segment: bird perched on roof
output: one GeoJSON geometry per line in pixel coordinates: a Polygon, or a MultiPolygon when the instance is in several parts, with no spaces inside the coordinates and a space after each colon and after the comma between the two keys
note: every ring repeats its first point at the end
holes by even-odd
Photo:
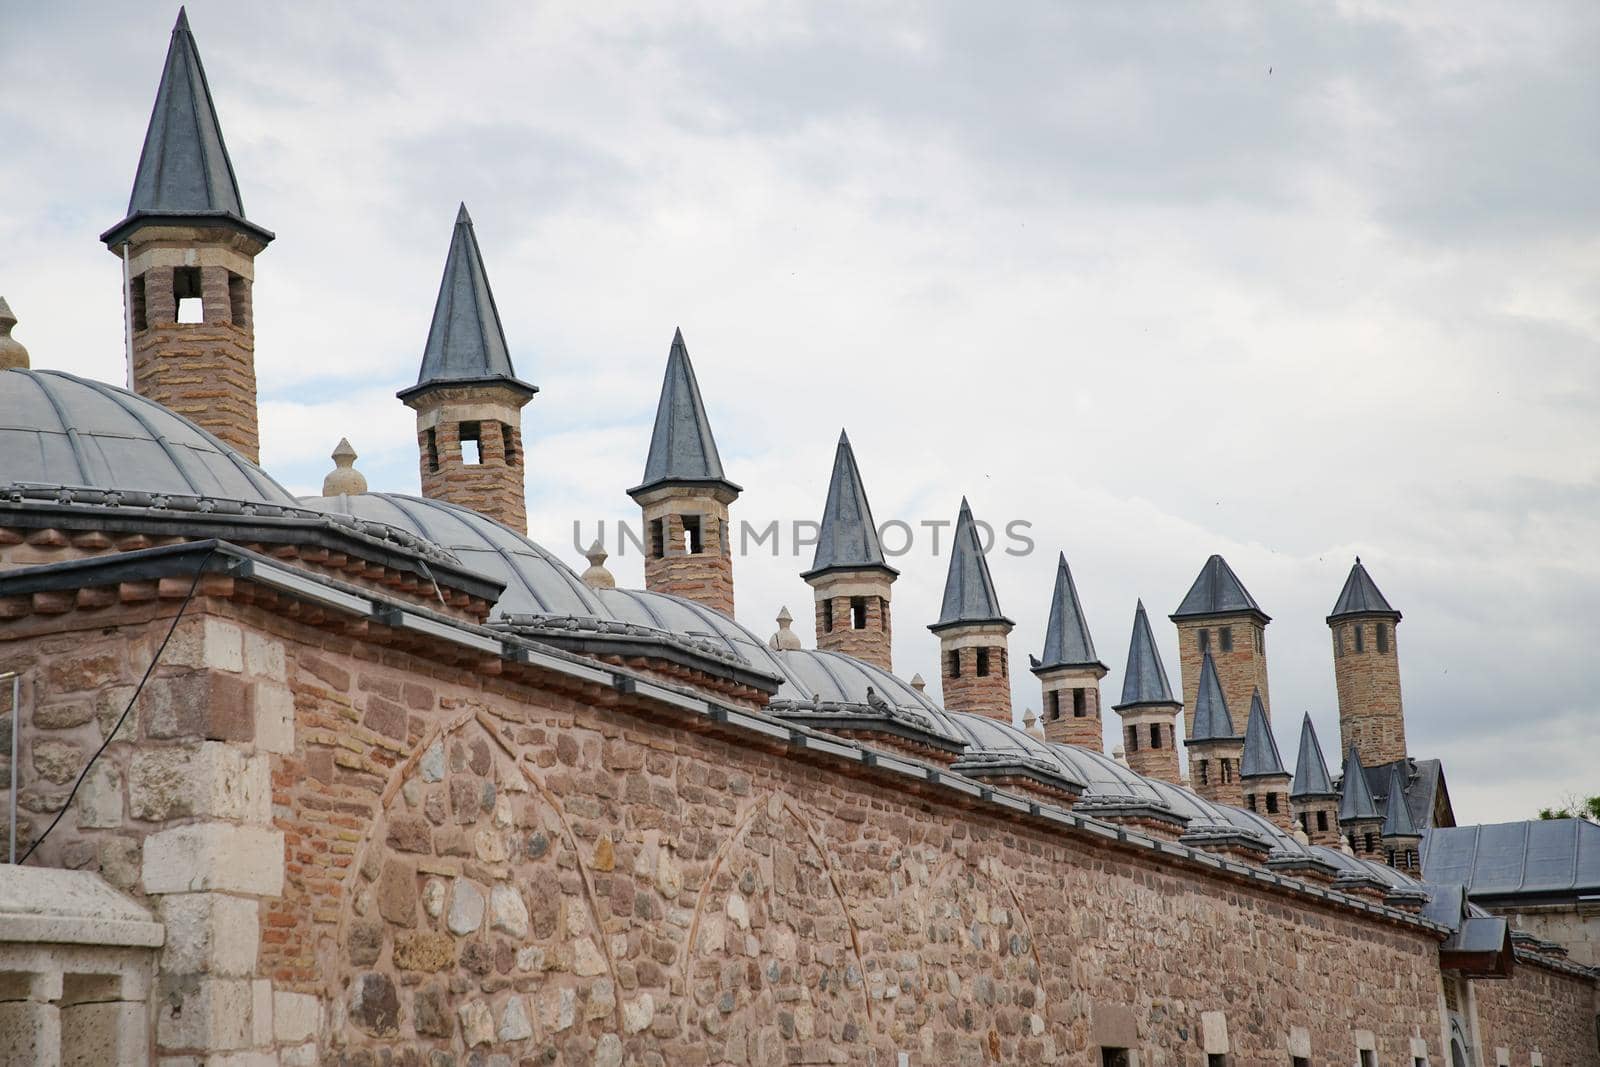
{"type": "Polygon", "coordinates": [[[883,713],[888,713],[892,710],[892,706],[874,691],[874,687],[868,686],[866,692],[866,701],[869,707],[876,711],[883,713]]]}

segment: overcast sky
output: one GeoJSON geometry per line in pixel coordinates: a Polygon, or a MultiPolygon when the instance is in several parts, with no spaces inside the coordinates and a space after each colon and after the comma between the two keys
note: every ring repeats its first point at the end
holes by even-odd
{"type": "MultiPolygon", "coordinates": [[[[472,212],[519,375],[542,388],[525,412],[531,533],[580,568],[571,525],[636,517],[624,490],[638,482],[672,329],[683,327],[729,477],[746,487],[733,515],[759,525],[819,517],[839,428],[848,427],[878,520],[952,520],[963,493],[989,522],[1031,521],[1032,555],[990,557],[1012,633],[1017,713],[1040,702],[1024,653],[1040,649],[1057,549],[1068,553],[1115,704],[1137,596],[1148,606],[1177,688],[1173,611],[1209,553],[1222,552],[1268,614],[1272,702],[1286,758],[1309,709],[1335,762],[1338,732],[1327,615],[1357,552],[1396,608],[1411,752],[1443,758],[1461,822],[1527,817],[1566,794],[1600,789],[1600,5],[1579,3],[1099,4],[189,4],[189,10],[249,217],[279,235],[257,262],[256,313],[264,465],[295,492],[316,492],[338,436],[349,435],[373,488],[417,491],[412,415],[392,394],[415,380],[458,200],[472,212]]],[[[0,3],[0,283],[36,365],[123,380],[120,268],[94,237],[122,217],[177,6],[0,3]]],[[[895,666],[937,681],[934,621],[947,561],[923,539],[896,563],[895,666]]],[[[785,603],[810,644],[810,595],[786,549],[736,561],[738,618],[764,637],[785,603]]],[[[621,583],[641,582],[638,557],[611,560],[621,583]]]]}

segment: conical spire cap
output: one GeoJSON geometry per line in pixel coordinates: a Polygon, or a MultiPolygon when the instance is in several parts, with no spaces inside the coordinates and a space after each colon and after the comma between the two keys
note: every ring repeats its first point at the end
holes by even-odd
{"type": "Polygon", "coordinates": [[[1048,620],[1043,653],[1038,663],[1031,668],[1035,673],[1065,666],[1083,666],[1107,669],[1098,659],[1072,574],[1063,552],[1058,554],[1058,564],[1048,620]]]}
{"type": "Polygon", "coordinates": [[[712,486],[737,495],[742,489],[725,476],[685,341],[680,328],[675,330],[669,353],[642,484],[629,490],[630,496],[658,486],[679,484],[712,486]]]}
{"type": "Polygon", "coordinates": [[[1236,740],[1240,737],[1235,730],[1211,654],[1208,650],[1203,657],[1194,712],[1194,724],[1189,740],[1193,742],[1223,740],[1236,740]]]}
{"type": "Polygon", "coordinates": [[[1175,621],[1181,618],[1245,613],[1257,616],[1263,623],[1271,621],[1248,592],[1222,556],[1214,554],[1207,561],[1180,605],[1170,617],[1175,621]]]}
{"type": "Polygon", "coordinates": [[[1328,623],[1343,617],[1361,615],[1378,615],[1387,616],[1397,621],[1401,618],[1401,613],[1394,609],[1380,591],[1359,558],[1357,557],[1333,609],[1327,618],[1328,623]]]}
{"type": "Polygon", "coordinates": [[[939,620],[928,628],[935,632],[957,626],[978,623],[998,623],[1010,627],[1014,623],[1003,615],[968,501],[963,496],[952,542],[952,550],[939,620]]]}
{"type": "Polygon", "coordinates": [[[531,397],[538,389],[517,379],[471,217],[462,202],[453,227],[451,241],[416,384],[397,394],[404,400],[434,386],[497,382],[510,385],[531,397]]]}
{"type": "Polygon", "coordinates": [[[1287,776],[1258,689],[1253,692],[1240,767],[1241,777],[1287,776]]]}
{"type": "Polygon", "coordinates": [[[818,537],[812,568],[801,575],[807,579],[832,571],[848,571],[875,569],[897,575],[898,571],[887,564],[852,447],[846,433],[842,430],[838,443],[818,537]]]}
{"type": "Polygon", "coordinates": [[[1303,718],[1295,771],[1290,792],[1291,799],[1295,799],[1338,796],[1338,792],[1334,787],[1311,718],[1307,712],[1303,718]]]}
{"type": "Polygon", "coordinates": [[[1144,704],[1180,704],[1174,696],[1141,599],[1137,603],[1127,662],[1123,678],[1122,697],[1117,709],[1144,704]]]}
{"type": "Polygon", "coordinates": [[[1394,763],[1391,772],[1385,817],[1381,832],[1382,837],[1419,837],[1420,833],[1411,814],[1405,790],[1406,776],[1404,770],[1405,760],[1394,763]]]}
{"type": "Polygon", "coordinates": [[[100,238],[114,249],[142,225],[156,223],[223,226],[248,234],[264,245],[273,239],[273,233],[247,220],[233,167],[225,145],[207,79],[185,10],[181,8],[171,38],[125,218],[100,238]]]}
{"type": "Polygon", "coordinates": [[[1342,773],[1339,818],[1341,822],[1381,819],[1381,814],[1377,808],[1357,748],[1352,744],[1346,757],[1342,773]]]}

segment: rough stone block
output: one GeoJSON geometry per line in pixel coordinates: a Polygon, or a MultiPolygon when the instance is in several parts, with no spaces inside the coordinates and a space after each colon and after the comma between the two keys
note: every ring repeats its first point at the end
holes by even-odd
{"type": "Polygon", "coordinates": [[[255,723],[249,686],[239,676],[211,670],[198,670],[173,676],[153,678],[147,685],[141,700],[145,710],[146,733],[151,737],[161,739],[196,738],[231,741],[254,741],[255,723]]]}
{"type": "Polygon", "coordinates": [[[60,1066],[61,1024],[59,1009],[55,1005],[30,1001],[13,1001],[0,1004],[0,1046],[19,1063],[37,1064],[41,1067],[56,1067],[60,1066]]]}
{"type": "Polygon", "coordinates": [[[253,700],[255,715],[255,738],[257,747],[267,752],[282,754],[292,752],[294,747],[294,699],[292,691],[285,686],[269,682],[258,682],[254,684],[253,700]]]}
{"type": "Polygon", "coordinates": [[[159,903],[160,916],[166,928],[166,938],[162,953],[162,971],[175,974],[210,974],[233,977],[247,977],[254,974],[257,960],[259,933],[259,906],[256,900],[215,893],[179,893],[163,897],[159,903]]]}
{"type": "Polygon", "coordinates": [[[78,825],[82,828],[114,828],[122,825],[124,811],[122,776],[114,764],[103,760],[98,762],[86,777],[77,797],[78,815],[78,825]]]}
{"type": "Polygon", "coordinates": [[[284,644],[280,640],[248,629],[244,634],[243,651],[244,668],[248,673],[274,681],[283,682],[287,679],[286,657],[284,644]]]}
{"type": "Polygon", "coordinates": [[[168,975],[159,982],[157,1008],[157,1045],[162,1048],[222,1051],[248,1048],[252,1040],[252,982],[246,979],[185,975],[168,975]]]}
{"type": "Polygon", "coordinates": [[[321,1001],[314,995],[287,992],[275,992],[273,996],[273,1034],[278,1043],[299,1043],[315,1038],[319,1032],[321,1015],[321,1001]]]}
{"type": "Polygon", "coordinates": [[[130,765],[129,806],[133,817],[148,821],[162,821],[185,816],[213,817],[263,823],[270,819],[271,801],[268,759],[227,743],[208,741],[195,746],[152,748],[136,752],[130,765]]]}
{"type": "Polygon", "coordinates": [[[243,646],[243,634],[239,626],[229,621],[212,617],[199,617],[184,620],[174,633],[162,660],[166,665],[226,671],[236,673],[244,669],[243,646]]]}
{"type": "Polygon", "coordinates": [[[143,878],[146,892],[154,894],[198,892],[212,890],[276,897],[282,892],[285,869],[283,833],[265,828],[214,823],[204,823],[182,826],[151,835],[144,841],[143,878]]]}
{"type": "Polygon", "coordinates": [[[135,1067],[148,1063],[149,1030],[145,1004],[110,1001],[70,1005],[61,1010],[61,1061],[64,1067],[88,1067],[101,1064],[116,1064],[120,1067],[135,1067]]]}

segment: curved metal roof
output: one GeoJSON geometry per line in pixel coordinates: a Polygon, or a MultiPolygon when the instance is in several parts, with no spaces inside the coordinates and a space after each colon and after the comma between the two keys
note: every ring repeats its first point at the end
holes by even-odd
{"type": "Polygon", "coordinates": [[[607,619],[612,618],[592,591],[558,558],[528,538],[469,508],[443,501],[392,493],[371,493],[347,496],[306,498],[302,505],[334,514],[345,514],[405,530],[451,551],[466,567],[505,582],[505,591],[493,610],[494,618],[515,614],[575,616],[607,619]]]}
{"type": "Polygon", "coordinates": [[[0,373],[0,452],[7,460],[0,478],[6,483],[167,494],[297,507],[297,500],[265,472],[199,426],[155,402],[120,388],[58,371],[15,368],[0,373]]]}

